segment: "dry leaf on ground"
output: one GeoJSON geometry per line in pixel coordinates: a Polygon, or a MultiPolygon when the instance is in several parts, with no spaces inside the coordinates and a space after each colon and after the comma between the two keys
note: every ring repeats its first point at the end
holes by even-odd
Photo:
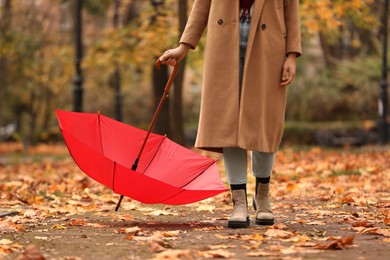
{"type": "Polygon", "coordinates": [[[192,251],[190,250],[176,250],[170,249],[156,254],[153,256],[153,260],[161,260],[166,259],[170,260],[183,259],[194,259],[192,255],[192,251]]]}
{"type": "Polygon", "coordinates": [[[226,250],[220,249],[216,249],[218,250],[210,250],[206,251],[198,252],[198,255],[205,258],[230,258],[234,256],[235,254],[226,250]]]}
{"type": "Polygon", "coordinates": [[[315,246],[314,248],[319,249],[329,250],[344,249],[348,246],[353,244],[354,236],[351,236],[339,239],[338,239],[326,244],[320,244],[315,246]]]}
{"type": "Polygon", "coordinates": [[[30,245],[26,247],[23,253],[16,258],[16,260],[46,260],[46,259],[38,248],[33,245],[30,245]]]}

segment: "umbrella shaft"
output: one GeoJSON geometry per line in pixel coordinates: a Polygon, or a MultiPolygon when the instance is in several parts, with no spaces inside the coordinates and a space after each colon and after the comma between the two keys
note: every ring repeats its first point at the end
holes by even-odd
{"type": "MultiPolygon", "coordinates": [[[[171,86],[178,69],[178,62],[174,67],[174,68],[171,74],[165,87],[164,92],[162,96],[158,106],[151,122],[147,133],[140,150],[138,155],[131,169],[134,171],[137,169],[140,158],[145,147],[147,141],[154,125],[158,115],[159,114],[163,104],[168,95],[171,86]]],[[[115,209],[117,212],[119,208],[124,196],[122,194],[119,200],[115,209]]],[[[161,62],[158,60],[156,64],[157,69],[159,69],[161,62]]]]}
{"type": "MultiPolygon", "coordinates": [[[[164,102],[168,96],[170,88],[177,73],[178,69],[178,64],[176,64],[171,74],[165,87],[164,91],[157,108],[150,124],[145,138],[138,155],[136,161],[138,164],[138,161],[141,156],[147,141],[155,123],[157,119],[157,117],[161,110],[164,102]]],[[[160,61],[156,62],[156,66],[159,70],[160,65],[160,61]]]]}

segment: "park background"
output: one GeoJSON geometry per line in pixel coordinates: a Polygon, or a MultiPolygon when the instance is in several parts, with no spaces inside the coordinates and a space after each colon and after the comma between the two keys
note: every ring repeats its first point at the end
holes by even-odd
{"type": "MultiPolygon", "coordinates": [[[[168,48],[176,47],[194,0],[0,0],[0,259],[74,260],[87,259],[200,259],[209,258],[252,259],[259,256],[269,259],[388,259],[390,250],[390,151],[388,143],[387,46],[388,0],[299,0],[303,42],[303,55],[297,61],[298,73],[288,92],[285,132],[272,174],[270,194],[277,224],[268,227],[253,224],[254,208],[248,207],[252,223],[250,228],[234,230],[225,227],[232,208],[229,191],[194,204],[178,206],[144,204],[125,197],[119,212],[114,211],[119,195],[90,178],[80,170],[72,159],[62,139],[54,109],[100,113],[144,129],[148,127],[172,68],[164,66],[158,71],[155,67],[156,59],[168,48]]],[[[199,111],[205,37],[180,65],[179,71],[153,131],[164,134],[193,150],[199,111]]],[[[226,182],[222,155],[196,151],[216,160],[222,180],[226,182]]],[[[254,194],[255,183],[248,170],[248,204],[254,194]]]]}
{"type": "MultiPolygon", "coordinates": [[[[163,91],[170,70],[164,66],[159,72],[154,66],[156,59],[166,50],[177,46],[179,37],[184,27],[193,1],[155,0],[132,1],[86,0],[78,7],[78,1],[55,0],[23,1],[1,0],[0,42],[0,138],[22,142],[27,147],[31,144],[61,140],[53,108],[89,112],[100,112],[129,124],[143,128],[147,128],[163,91]]],[[[288,94],[284,142],[311,144],[340,145],[377,143],[378,100],[389,97],[380,97],[383,59],[383,28],[384,2],[371,0],[331,1],[301,0],[300,5],[304,55],[298,59],[298,74],[295,81],[288,89],[288,94]]],[[[198,120],[205,41],[204,36],[198,47],[181,63],[179,72],[169,98],[166,102],[154,129],[158,133],[166,134],[174,140],[189,147],[193,145],[198,120]]]]}

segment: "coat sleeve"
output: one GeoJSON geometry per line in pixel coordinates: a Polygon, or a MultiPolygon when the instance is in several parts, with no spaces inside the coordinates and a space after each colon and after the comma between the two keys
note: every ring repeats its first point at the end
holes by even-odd
{"type": "Polygon", "coordinates": [[[184,31],[179,43],[184,43],[190,45],[192,49],[195,49],[200,39],[207,24],[211,4],[211,0],[195,0],[184,31]]]}
{"type": "Polygon", "coordinates": [[[299,10],[299,0],[284,0],[285,21],[287,33],[287,45],[286,54],[294,52],[297,53],[297,58],[302,54],[301,39],[300,21],[299,10]]]}

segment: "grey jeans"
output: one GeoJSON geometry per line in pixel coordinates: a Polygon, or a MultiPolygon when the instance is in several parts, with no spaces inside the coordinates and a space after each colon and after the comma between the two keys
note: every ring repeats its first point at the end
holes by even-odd
{"type": "MultiPolygon", "coordinates": [[[[247,163],[248,161],[247,150],[241,148],[235,147],[223,147],[223,157],[227,175],[228,183],[231,184],[243,184],[247,183],[247,163]]],[[[251,158],[252,174],[257,178],[266,178],[271,176],[272,170],[274,163],[275,157],[275,153],[269,153],[253,151],[251,153],[251,158]]]]}

